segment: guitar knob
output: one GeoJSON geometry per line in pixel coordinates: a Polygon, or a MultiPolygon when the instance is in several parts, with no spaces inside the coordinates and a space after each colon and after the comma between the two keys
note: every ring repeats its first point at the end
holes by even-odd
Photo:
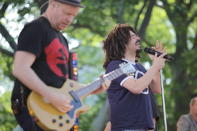
{"type": "Polygon", "coordinates": [[[59,126],[62,127],[63,125],[63,123],[60,123],[59,126]]]}
{"type": "Polygon", "coordinates": [[[52,123],[56,123],[56,119],[54,119],[53,118],[52,123]]]}
{"type": "Polygon", "coordinates": [[[70,120],[66,120],[66,123],[70,123],[70,120]]]}
{"type": "Polygon", "coordinates": [[[64,116],[59,116],[59,119],[62,119],[63,117],[64,116]]]}
{"type": "Polygon", "coordinates": [[[35,122],[39,122],[39,118],[38,120],[35,116],[32,116],[32,117],[35,122]]]}

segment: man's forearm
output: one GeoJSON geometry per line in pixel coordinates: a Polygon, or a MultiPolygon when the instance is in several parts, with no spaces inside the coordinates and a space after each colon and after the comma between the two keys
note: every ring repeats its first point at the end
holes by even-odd
{"type": "Polygon", "coordinates": [[[155,74],[155,76],[151,82],[150,85],[152,92],[157,93],[161,93],[161,83],[160,72],[159,72],[155,74]]]}
{"type": "Polygon", "coordinates": [[[18,79],[26,86],[31,90],[32,90],[38,93],[43,96],[46,96],[47,94],[47,88],[48,88],[46,84],[39,79],[39,78],[31,68],[26,67],[23,67],[19,68],[18,70],[18,68],[13,71],[13,75],[18,79]]]}

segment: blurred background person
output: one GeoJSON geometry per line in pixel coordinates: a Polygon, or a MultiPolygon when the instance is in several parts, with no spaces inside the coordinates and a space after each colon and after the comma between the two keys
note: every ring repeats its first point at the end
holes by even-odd
{"type": "Polygon", "coordinates": [[[177,131],[197,131],[197,96],[193,96],[191,100],[189,106],[190,110],[189,108],[189,113],[187,114],[181,115],[177,123],[177,131]]]}

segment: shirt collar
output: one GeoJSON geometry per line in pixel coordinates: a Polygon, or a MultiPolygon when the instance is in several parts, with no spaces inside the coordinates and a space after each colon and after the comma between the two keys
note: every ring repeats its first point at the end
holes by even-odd
{"type": "Polygon", "coordinates": [[[134,65],[137,63],[135,62],[124,58],[121,60],[123,60],[134,65]]]}

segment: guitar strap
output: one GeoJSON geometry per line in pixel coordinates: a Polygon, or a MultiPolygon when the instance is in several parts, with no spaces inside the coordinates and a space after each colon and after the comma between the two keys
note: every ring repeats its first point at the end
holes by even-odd
{"type": "Polygon", "coordinates": [[[19,80],[15,79],[15,83],[11,99],[11,104],[12,104],[11,106],[14,114],[19,114],[21,113],[21,109],[26,106],[26,99],[28,95],[29,94],[27,93],[31,91],[27,91],[25,93],[25,89],[22,84],[19,80]]]}
{"type": "MultiPolygon", "coordinates": [[[[69,54],[69,62],[67,66],[66,67],[66,68],[69,73],[69,79],[71,79],[77,81],[78,79],[78,74],[77,70],[78,72],[77,62],[78,64],[77,60],[77,56],[76,52],[72,52],[72,50],[69,54]]],[[[75,122],[73,126],[70,130],[71,131],[79,131],[79,118],[76,118],[75,122]]]]}

